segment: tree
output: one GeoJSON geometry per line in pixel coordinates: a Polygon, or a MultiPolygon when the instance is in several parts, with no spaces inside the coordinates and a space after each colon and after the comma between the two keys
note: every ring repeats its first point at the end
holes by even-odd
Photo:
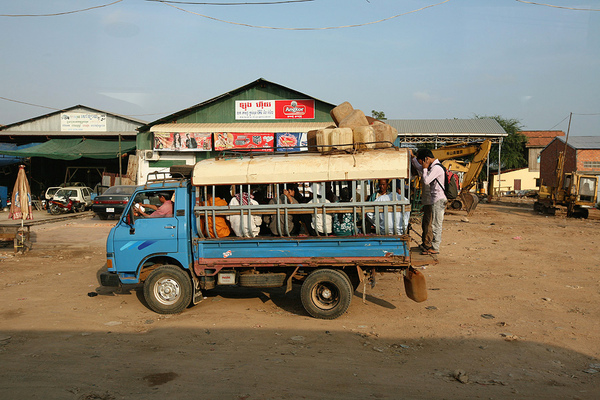
{"type": "Polygon", "coordinates": [[[385,113],[382,111],[380,111],[372,110],[371,115],[374,118],[380,120],[386,120],[385,113]]]}
{"type": "MultiPolygon", "coordinates": [[[[500,165],[503,170],[510,169],[526,168],[528,164],[527,157],[527,148],[526,150],[527,137],[521,134],[522,126],[519,120],[515,119],[507,119],[500,116],[474,116],[479,119],[487,118],[491,118],[496,120],[509,135],[503,138],[501,152],[501,163],[500,165]]],[[[498,168],[498,144],[494,144],[491,148],[489,158],[490,166],[498,168]]]]}

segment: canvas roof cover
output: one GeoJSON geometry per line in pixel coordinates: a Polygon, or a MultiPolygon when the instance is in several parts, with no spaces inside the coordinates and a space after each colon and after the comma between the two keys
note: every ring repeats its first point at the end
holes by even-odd
{"type": "MultiPolygon", "coordinates": [[[[84,157],[98,159],[109,159],[118,158],[119,154],[119,141],[105,141],[89,139],[74,138],[72,139],[52,139],[46,142],[20,150],[0,150],[0,154],[9,155],[19,157],[40,157],[64,160],[74,160],[84,157]]],[[[120,152],[125,153],[136,148],[136,141],[120,141],[120,152]]]]}
{"type": "Polygon", "coordinates": [[[199,161],[194,167],[192,178],[192,184],[197,186],[206,185],[233,184],[256,184],[310,182],[388,178],[408,179],[410,175],[410,155],[408,149],[382,149],[353,154],[325,155],[310,153],[279,155],[270,155],[222,159],[208,159],[199,161]]]}

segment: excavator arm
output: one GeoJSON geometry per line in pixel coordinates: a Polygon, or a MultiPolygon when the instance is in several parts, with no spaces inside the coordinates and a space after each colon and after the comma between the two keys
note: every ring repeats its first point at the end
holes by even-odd
{"type": "Polygon", "coordinates": [[[479,201],[478,197],[470,192],[483,168],[488,157],[491,147],[491,140],[486,140],[481,143],[464,143],[447,146],[432,150],[434,157],[444,164],[447,169],[453,170],[457,170],[464,173],[461,183],[461,189],[458,196],[450,206],[455,209],[465,209],[469,216],[473,213],[479,201]],[[448,160],[470,156],[473,155],[471,162],[464,166],[460,165],[459,168],[453,169],[454,162],[448,162],[448,160]]]}

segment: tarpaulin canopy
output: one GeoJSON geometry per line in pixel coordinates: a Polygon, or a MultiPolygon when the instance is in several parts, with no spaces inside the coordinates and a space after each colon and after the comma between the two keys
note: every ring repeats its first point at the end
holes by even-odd
{"type": "Polygon", "coordinates": [[[6,150],[0,149],[0,154],[18,157],[40,157],[64,160],[74,160],[84,157],[98,159],[109,159],[118,158],[120,154],[136,149],[136,145],[135,141],[105,141],[90,139],[73,138],[71,139],[52,139],[46,142],[25,149],[15,150],[6,150]]]}
{"type": "MultiPolygon", "coordinates": [[[[38,145],[38,143],[32,143],[18,146],[13,143],[0,143],[0,150],[5,150],[9,151],[22,150],[28,148],[32,146],[38,145]]],[[[0,167],[1,167],[17,163],[22,163],[23,158],[21,157],[9,156],[0,154],[0,167]]]]}

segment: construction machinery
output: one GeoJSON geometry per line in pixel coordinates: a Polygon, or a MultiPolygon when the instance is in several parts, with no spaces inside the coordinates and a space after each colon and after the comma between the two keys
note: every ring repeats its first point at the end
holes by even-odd
{"type": "Polygon", "coordinates": [[[588,218],[590,208],[594,208],[598,200],[598,176],[592,175],[587,175],[577,172],[564,173],[564,167],[570,128],[572,113],[571,113],[566,137],[564,150],[559,153],[557,163],[555,179],[555,186],[540,185],[538,199],[534,204],[534,210],[553,215],[560,209],[566,209],[567,217],[584,218],[588,218]]]}
{"type": "Polygon", "coordinates": [[[486,140],[480,143],[463,143],[441,147],[437,149],[432,150],[433,155],[443,164],[446,169],[462,173],[459,195],[449,203],[448,207],[457,210],[465,209],[469,217],[474,211],[479,201],[478,197],[475,193],[471,193],[471,190],[476,183],[477,179],[483,168],[488,157],[491,147],[491,140],[486,140]],[[471,162],[467,162],[455,160],[455,159],[472,156],[471,162]]]}
{"type": "Polygon", "coordinates": [[[534,210],[553,215],[560,209],[566,209],[566,213],[568,217],[581,218],[588,218],[590,208],[594,208],[597,202],[598,177],[593,175],[585,175],[576,172],[563,174],[564,179],[560,179],[558,186],[549,186],[541,185],[537,201],[534,204],[534,210]]]}

